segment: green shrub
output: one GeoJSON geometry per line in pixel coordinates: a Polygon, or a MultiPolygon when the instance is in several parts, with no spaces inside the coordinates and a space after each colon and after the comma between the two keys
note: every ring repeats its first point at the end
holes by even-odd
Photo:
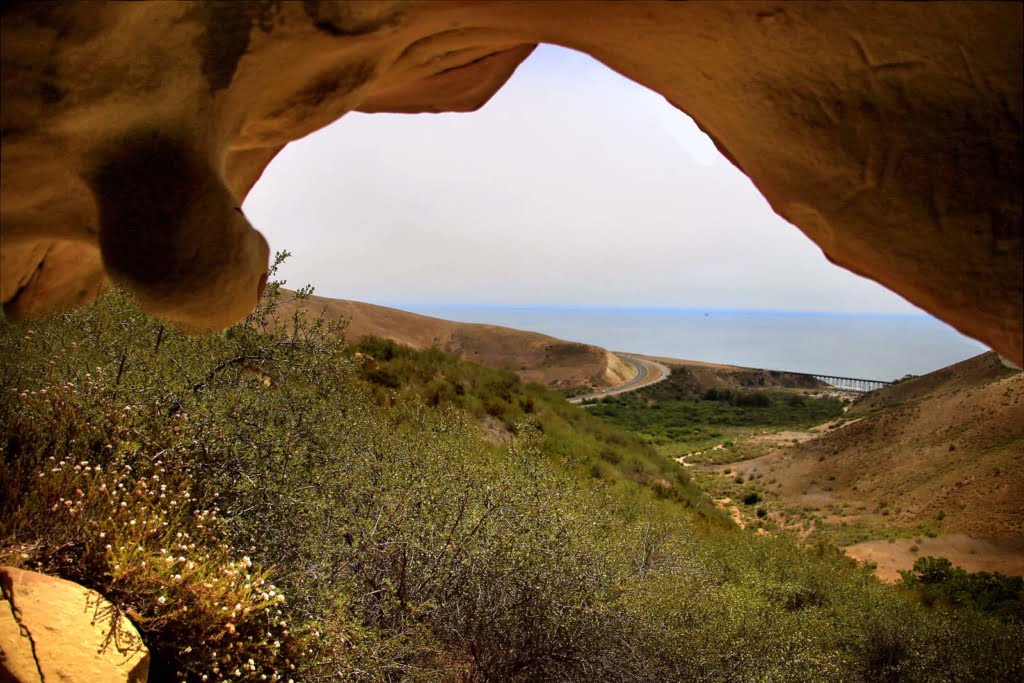
{"type": "Polygon", "coordinates": [[[932,605],[941,602],[953,605],[969,607],[983,612],[996,614],[1010,621],[1024,624],[1024,576],[1006,576],[1000,573],[979,572],[971,573],[959,567],[954,567],[949,559],[927,556],[917,558],[912,571],[900,571],[902,588],[916,593],[925,604],[932,605]]]}
{"type": "Polygon", "coordinates": [[[751,491],[753,492],[749,492],[743,496],[742,501],[745,505],[754,505],[761,502],[762,498],[759,493],[751,491]]]}
{"type": "Polygon", "coordinates": [[[153,653],[152,680],[293,678],[298,681],[886,680],[1020,680],[1020,660],[1005,656],[1023,636],[1020,626],[980,610],[946,612],[925,607],[876,581],[832,548],[725,527],[704,503],[682,496],[688,482],[659,461],[643,443],[538,390],[446,356],[380,343],[369,356],[401,381],[396,388],[372,383],[334,327],[315,319],[279,318],[272,301],[244,323],[218,335],[187,336],[142,315],[116,291],[93,306],[29,326],[6,323],[0,333],[0,493],[0,553],[6,561],[64,576],[103,593],[138,623],[153,653]],[[535,399],[535,412],[500,447],[481,439],[479,422],[488,396],[501,398],[518,419],[521,391],[535,399]],[[605,447],[623,455],[618,465],[599,455],[605,447]],[[594,463],[602,463],[600,480],[588,475],[594,463]]]}

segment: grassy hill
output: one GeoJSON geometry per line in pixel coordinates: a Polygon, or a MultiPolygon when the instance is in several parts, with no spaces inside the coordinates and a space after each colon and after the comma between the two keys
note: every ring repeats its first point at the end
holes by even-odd
{"type": "Polygon", "coordinates": [[[152,654],[152,681],[652,681],[679,680],[1018,681],[1024,671],[1017,646],[1024,633],[1013,612],[992,612],[987,601],[924,600],[882,584],[828,544],[804,545],[787,536],[766,536],[718,522],[683,496],[657,495],[645,477],[629,477],[630,465],[595,476],[589,465],[605,450],[643,465],[644,446],[551,393],[434,351],[413,352],[378,342],[354,350],[329,322],[285,315],[270,302],[243,323],[217,335],[188,336],[142,314],[116,290],[94,305],[48,321],[0,326],[0,561],[68,578],[102,593],[135,622],[152,654]]]}
{"type": "Polygon", "coordinates": [[[612,353],[594,345],[566,341],[538,333],[491,325],[455,322],[416,314],[366,303],[313,296],[294,300],[285,290],[286,299],[280,306],[285,317],[300,308],[331,321],[347,321],[346,336],[355,342],[365,336],[387,339],[415,349],[436,348],[447,353],[496,369],[514,372],[528,382],[535,382],[554,389],[582,391],[602,389],[625,382],[635,374],[635,370],[612,353]]]}
{"type": "Polygon", "coordinates": [[[375,337],[364,337],[350,347],[358,362],[359,376],[372,385],[377,402],[382,405],[393,405],[413,396],[432,407],[459,409],[474,417],[485,439],[500,444],[517,435],[523,425],[539,430],[544,436],[540,449],[560,465],[581,475],[612,483],[628,480],[648,488],[657,495],[684,502],[714,516],[717,512],[689,481],[687,473],[643,439],[573,406],[560,394],[538,384],[525,382],[515,373],[489,368],[434,349],[420,350],[375,337]]]}

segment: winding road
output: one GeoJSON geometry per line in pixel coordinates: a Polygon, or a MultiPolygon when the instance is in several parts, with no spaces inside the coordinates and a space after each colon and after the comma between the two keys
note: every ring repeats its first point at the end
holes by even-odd
{"type": "Polygon", "coordinates": [[[572,398],[569,402],[579,404],[586,400],[594,400],[629,392],[648,386],[667,379],[671,371],[667,366],[642,356],[620,352],[614,352],[617,357],[637,370],[637,374],[629,380],[619,385],[586,395],[572,398]]]}

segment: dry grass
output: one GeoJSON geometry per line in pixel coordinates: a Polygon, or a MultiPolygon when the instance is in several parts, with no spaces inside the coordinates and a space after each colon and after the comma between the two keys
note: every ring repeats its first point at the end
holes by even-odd
{"type": "Polygon", "coordinates": [[[538,333],[491,325],[454,322],[361,302],[310,296],[307,300],[282,303],[282,312],[286,315],[302,307],[329,320],[349,319],[345,334],[351,341],[370,336],[391,340],[416,349],[436,348],[491,368],[515,372],[524,380],[557,389],[597,390],[617,385],[631,378],[636,371],[613,354],[597,346],[566,341],[538,333]]]}
{"type": "MultiPolygon", "coordinates": [[[[962,552],[964,566],[974,570],[1007,568],[1005,554],[1024,551],[1024,374],[1004,368],[993,354],[985,354],[945,369],[868,394],[849,409],[848,420],[830,429],[810,430],[787,441],[784,434],[767,436],[778,446],[768,455],[727,466],[722,463],[705,483],[721,495],[730,495],[729,485],[737,475],[763,492],[771,505],[770,520],[808,536],[822,537],[842,545],[857,545],[880,539],[891,555],[890,539],[930,538],[950,552],[956,552],[957,538],[975,539],[972,553],[962,552]]],[[[909,569],[913,562],[911,554],[897,554],[900,566],[892,568],[909,569]]],[[[877,544],[871,545],[876,555],[884,555],[877,544]]],[[[754,436],[751,445],[765,439],[754,436]]]]}

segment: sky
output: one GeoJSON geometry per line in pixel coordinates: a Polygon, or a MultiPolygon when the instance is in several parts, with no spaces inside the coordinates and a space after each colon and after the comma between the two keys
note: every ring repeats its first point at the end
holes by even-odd
{"type": "Polygon", "coordinates": [[[242,207],[275,250],[288,249],[293,255],[280,272],[291,286],[314,284],[317,294],[400,307],[416,303],[541,306],[647,307],[916,314],[920,311],[884,287],[830,264],[815,244],[773,211],[748,179],[727,161],[689,118],[653,92],[621,76],[586,55],[555,46],[540,46],[490,102],[474,113],[401,115],[354,113],[286,147],[268,167],[242,207]]]}

